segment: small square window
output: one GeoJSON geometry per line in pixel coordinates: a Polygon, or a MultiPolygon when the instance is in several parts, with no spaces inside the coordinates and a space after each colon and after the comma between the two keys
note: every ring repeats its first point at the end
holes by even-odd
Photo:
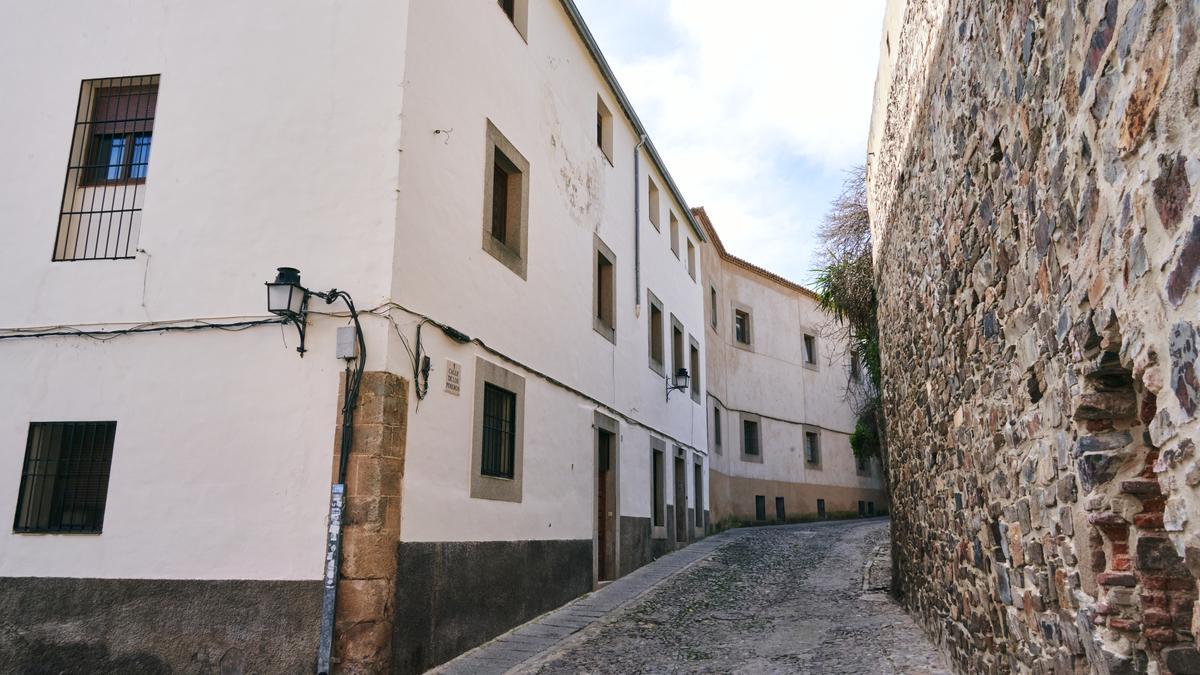
{"type": "Polygon", "coordinates": [[[528,211],[528,163],[489,120],[486,131],[487,140],[486,149],[487,168],[484,187],[485,212],[484,217],[483,248],[520,277],[525,280],[527,266],[526,255],[528,211]]]}
{"type": "Polygon", "coordinates": [[[694,245],[690,238],[687,241],[687,263],[688,273],[694,282],[696,279],[696,250],[694,245]]]}
{"type": "Polygon", "coordinates": [[[648,201],[647,206],[649,219],[651,223],[656,229],[661,231],[660,220],[661,207],[660,198],[660,192],[653,179],[647,178],[648,186],[648,201]]]}
{"type": "Polygon", "coordinates": [[[594,236],[594,246],[593,251],[595,270],[594,278],[595,286],[593,321],[593,328],[608,340],[615,343],[615,256],[609,247],[602,242],[598,237],[594,236]]]}
{"type": "Polygon", "coordinates": [[[679,222],[673,211],[669,214],[670,224],[670,247],[673,254],[678,258],[680,257],[679,226],[679,222]]]}
{"type": "Polygon", "coordinates": [[[803,334],[804,361],[804,365],[812,369],[816,368],[818,362],[817,349],[817,341],[815,336],[808,334],[803,334]]]}
{"type": "Polygon", "coordinates": [[[14,531],[28,533],[100,533],[102,529],[113,450],[116,422],[32,422],[29,427],[26,448],[14,522],[14,531]]]}
{"type": "Polygon", "coordinates": [[[666,370],[666,365],[664,361],[664,344],[665,330],[663,305],[653,293],[647,290],[649,310],[648,317],[649,361],[650,368],[659,374],[665,376],[666,370]]]}
{"type": "Polygon", "coordinates": [[[613,151],[613,116],[603,101],[598,96],[597,101],[596,132],[597,146],[611,165],[614,162],[613,151]]]}
{"type": "Polygon", "coordinates": [[[820,448],[819,433],[815,431],[804,431],[804,442],[805,460],[808,465],[820,465],[820,448]]]}
{"type": "Polygon", "coordinates": [[[753,330],[750,309],[738,306],[734,308],[733,327],[735,345],[743,348],[753,346],[753,330]]]}

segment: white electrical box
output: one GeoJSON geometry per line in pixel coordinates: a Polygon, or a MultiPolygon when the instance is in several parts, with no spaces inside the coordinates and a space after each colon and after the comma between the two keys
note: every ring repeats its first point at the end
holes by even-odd
{"type": "Polygon", "coordinates": [[[354,359],[358,357],[358,342],[355,327],[351,325],[338,327],[336,334],[336,346],[337,358],[344,359],[354,359]]]}

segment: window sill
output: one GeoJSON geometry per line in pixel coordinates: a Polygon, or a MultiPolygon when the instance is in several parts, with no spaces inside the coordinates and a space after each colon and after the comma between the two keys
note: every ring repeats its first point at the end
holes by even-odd
{"type": "Polygon", "coordinates": [[[612,344],[616,345],[615,331],[615,327],[608,325],[604,321],[597,317],[593,317],[593,328],[596,333],[600,335],[612,344]]]}
{"type": "Polygon", "coordinates": [[[661,363],[654,361],[652,358],[649,362],[649,369],[661,377],[665,377],[665,365],[661,363]]]}
{"type": "Polygon", "coordinates": [[[747,343],[742,342],[735,339],[731,345],[737,348],[751,353],[755,353],[753,342],[747,343]]]}
{"type": "Polygon", "coordinates": [[[748,454],[744,452],[741,455],[741,461],[751,463],[757,463],[762,464],[763,462],[762,453],[754,454],[748,454]]]}
{"type": "Polygon", "coordinates": [[[805,362],[802,364],[805,369],[810,370],[815,372],[820,370],[819,369],[818,365],[814,363],[805,362]]]}

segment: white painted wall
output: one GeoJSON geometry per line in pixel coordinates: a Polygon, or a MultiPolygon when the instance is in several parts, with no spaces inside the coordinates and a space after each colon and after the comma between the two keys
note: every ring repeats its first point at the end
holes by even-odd
{"type": "Polygon", "coordinates": [[[722,258],[712,245],[704,251],[706,299],[712,287],[717,288],[717,328],[712,329],[710,308],[706,305],[707,353],[710,374],[709,390],[720,402],[709,399],[706,413],[711,426],[713,405],[721,406],[722,426],[721,453],[710,452],[712,468],[726,475],[789,482],[873,489],[881,489],[880,466],[874,462],[870,476],[859,476],[849,441],[855,422],[849,388],[849,352],[837,325],[821,310],[815,298],[722,258]],[[763,462],[741,461],[741,412],[746,411],[763,416],[760,425],[763,462]],[[752,350],[734,347],[733,316],[735,304],[751,308],[752,350]],[[820,426],[820,469],[807,466],[804,460],[804,425],[820,426]],[[818,360],[816,371],[803,365],[803,334],[817,337],[818,360]]]}
{"type": "MultiPolygon", "coordinates": [[[[703,450],[707,432],[701,407],[677,392],[667,405],[663,380],[648,367],[647,310],[635,316],[633,154],[635,133],[557,0],[531,0],[526,42],[494,2],[414,2],[410,26],[393,295],[401,304],[442,321],[682,443],[703,450]],[[485,138],[489,118],[531,164],[527,280],[522,280],[481,248],[485,138]],[[616,253],[616,346],[592,330],[592,233],[596,234],[616,253]],[[614,162],[610,164],[595,142],[596,95],[614,112],[614,162]]],[[[440,379],[410,418],[402,530],[405,541],[588,538],[592,537],[593,403],[516,368],[527,380],[524,498],[518,505],[469,498],[472,397],[444,395],[440,379]]],[[[642,152],[642,278],[673,314],[702,342],[702,303],[699,286],[646,218],[645,177],[651,163],[642,152]]],[[[621,443],[621,515],[650,516],[650,431],[623,423],[621,443]]],[[[464,364],[464,382],[470,382],[476,347],[460,347],[441,339],[429,347],[436,369],[449,357],[464,364]]],[[[683,205],[670,203],[685,224],[683,205]]],[[[656,176],[667,206],[669,192],[656,176]]]]}
{"type": "MultiPolygon", "coordinates": [[[[4,143],[10,161],[0,164],[0,218],[7,234],[0,250],[1,328],[265,315],[265,288],[277,265],[299,266],[311,288],[345,287],[366,307],[389,295],[404,72],[407,1],[260,2],[136,0],[102,3],[75,1],[12,4],[0,29],[0,86],[12,94],[0,102],[0,123],[13,130],[4,143]],[[146,250],[134,260],[53,263],[51,258],[79,88],[82,79],[158,73],[161,79],[139,246],[146,250]]],[[[18,535],[0,531],[0,575],[176,578],[320,578],[340,364],[333,357],[333,320],[315,319],[310,332],[310,355],[297,358],[295,332],[272,326],[238,333],[151,334],[97,342],[75,337],[0,342],[0,516],[13,515],[29,421],[117,420],[117,428],[108,503],[102,535],[18,535]]],[[[372,369],[387,363],[383,322],[368,323],[372,369]]]]}
{"type": "MultiPolygon", "coordinates": [[[[14,7],[0,30],[0,53],[7,63],[37,64],[0,71],[0,85],[22,95],[0,103],[0,123],[22,132],[9,138],[10,162],[0,166],[0,220],[16,226],[0,254],[5,328],[100,323],[111,326],[166,320],[264,315],[266,282],[279,264],[299,267],[310,289],[344,288],[366,309],[391,300],[443,321],[643,424],[621,424],[621,515],[650,516],[650,433],[706,452],[707,431],[703,409],[682,392],[665,401],[663,380],[648,368],[646,311],[636,316],[633,271],[633,131],[558,1],[531,0],[527,43],[493,2],[252,3],[128,0],[114,5],[79,2],[14,7]],[[161,78],[137,259],[135,261],[50,262],[80,80],[155,73],[161,78]],[[531,163],[528,281],[522,281],[481,249],[484,126],[490,117],[531,163]],[[592,331],[592,232],[617,253],[617,345],[592,331]],[[615,114],[614,164],[606,162],[593,142],[597,94],[615,114]]],[[[104,577],[314,579],[320,576],[341,363],[333,358],[333,330],[342,320],[313,316],[306,359],[297,358],[295,330],[268,326],[235,333],[148,334],[98,342],[73,337],[0,342],[0,514],[13,514],[29,421],[117,420],[117,431],[103,535],[0,535],[0,574],[104,577]]],[[[526,378],[524,498],[520,505],[469,498],[475,346],[457,345],[426,324],[422,337],[434,367],[428,398],[410,402],[402,534],[407,541],[591,538],[593,511],[593,402],[486,354],[526,378]],[[463,364],[461,397],[443,392],[446,357],[463,364]]],[[[642,298],[647,285],[704,345],[700,287],[642,213],[642,298]]],[[[413,340],[418,319],[397,310],[390,317],[365,316],[370,370],[389,369],[411,379],[411,365],[396,330],[413,340]]],[[[664,198],[687,228],[684,210],[657,176],[664,198]]],[[[643,152],[641,199],[651,164],[643,152]]]]}

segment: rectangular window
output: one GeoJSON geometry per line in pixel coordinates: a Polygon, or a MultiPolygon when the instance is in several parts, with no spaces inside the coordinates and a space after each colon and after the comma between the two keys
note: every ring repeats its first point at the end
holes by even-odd
{"type": "Polygon", "coordinates": [[[718,327],[718,311],[717,292],[715,287],[710,286],[710,324],[715,331],[718,327]]]}
{"type": "Polygon", "coordinates": [[[819,464],[820,460],[819,433],[812,431],[805,431],[804,438],[805,461],[809,464],[819,464]]]}
{"type": "Polygon", "coordinates": [[[523,428],[525,380],[518,375],[478,356],[475,361],[475,383],[470,496],[474,498],[516,502],[522,502],[523,428]]]}
{"type": "Polygon", "coordinates": [[[757,521],[766,521],[766,504],[764,495],[755,495],[755,517],[757,521]]]}
{"type": "Polygon", "coordinates": [[[690,238],[687,241],[687,267],[689,275],[694,282],[696,279],[696,249],[690,238]]]}
{"type": "Polygon", "coordinates": [[[484,193],[485,206],[483,248],[524,280],[527,268],[526,255],[528,208],[528,163],[489,120],[486,129],[486,149],[487,171],[485,178],[484,193]]]}
{"type": "Polygon", "coordinates": [[[611,342],[615,342],[615,256],[609,247],[594,235],[594,254],[595,272],[594,277],[595,289],[593,323],[594,329],[611,342]]]}
{"type": "Polygon", "coordinates": [[[648,320],[649,348],[649,361],[651,369],[661,375],[665,376],[664,347],[665,328],[664,323],[664,312],[662,304],[652,292],[647,290],[649,310],[648,320]]]}
{"type": "Polygon", "coordinates": [[[669,213],[670,227],[670,247],[673,254],[678,258],[680,257],[679,228],[679,222],[673,211],[669,213]]]}
{"type": "Polygon", "coordinates": [[[776,520],[782,522],[786,521],[785,497],[776,497],[775,500],[776,520]]]}
{"type": "Polygon", "coordinates": [[[826,514],[825,499],[817,499],[817,510],[819,518],[825,518],[826,514]]]}
{"type": "Polygon", "coordinates": [[[499,6],[507,18],[516,29],[523,39],[527,39],[528,0],[498,0],[499,6]]]}
{"type": "Polygon", "coordinates": [[[663,527],[665,518],[664,477],[664,451],[660,449],[652,449],[652,523],[654,527],[663,527]]]}
{"type": "Polygon", "coordinates": [[[743,420],[743,454],[757,456],[760,454],[760,443],[759,426],[757,421],[747,420],[743,420]]]}
{"type": "Polygon", "coordinates": [[[13,528],[15,532],[36,533],[41,532],[100,533],[102,529],[113,450],[116,422],[34,422],[30,423],[13,528]]]}
{"type": "Polygon", "coordinates": [[[748,312],[741,310],[735,310],[734,315],[734,334],[736,342],[746,345],[750,345],[750,316],[748,312]]]}
{"type": "Polygon", "coordinates": [[[690,381],[691,397],[694,402],[699,403],[701,399],[700,368],[700,353],[698,343],[695,339],[689,336],[690,376],[690,381]]]}
{"type": "Polygon", "coordinates": [[[596,131],[596,138],[598,147],[611,165],[613,162],[613,116],[603,101],[598,95],[597,102],[596,131]]]}
{"type": "Polygon", "coordinates": [[[671,317],[672,333],[671,345],[672,347],[672,364],[673,372],[687,368],[687,364],[684,360],[684,332],[681,324],[673,314],[671,317]]]}
{"type": "Polygon", "coordinates": [[[660,220],[661,205],[660,200],[660,192],[655,183],[652,179],[647,178],[648,186],[648,201],[647,205],[648,211],[648,216],[651,223],[656,229],[661,231],[660,220]]]}
{"type": "Polygon", "coordinates": [[[485,383],[484,388],[483,443],[481,469],[482,475],[511,479],[514,475],[516,412],[516,394],[489,383],[485,383]]]}
{"type": "Polygon", "coordinates": [[[804,365],[814,368],[817,364],[817,346],[815,336],[807,334],[803,334],[804,358],[804,365]]]}
{"type": "Polygon", "coordinates": [[[81,83],[53,258],[58,261],[132,258],[136,251],[151,148],[159,82],[159,75],[86,80],[81,83]]]}
{"type": "Polygon", "coordinates": [[[714,405],[713,410],[713,435],[714,445],[719,453],[722,446],[721,414],[719,408],[714,405]]]}

